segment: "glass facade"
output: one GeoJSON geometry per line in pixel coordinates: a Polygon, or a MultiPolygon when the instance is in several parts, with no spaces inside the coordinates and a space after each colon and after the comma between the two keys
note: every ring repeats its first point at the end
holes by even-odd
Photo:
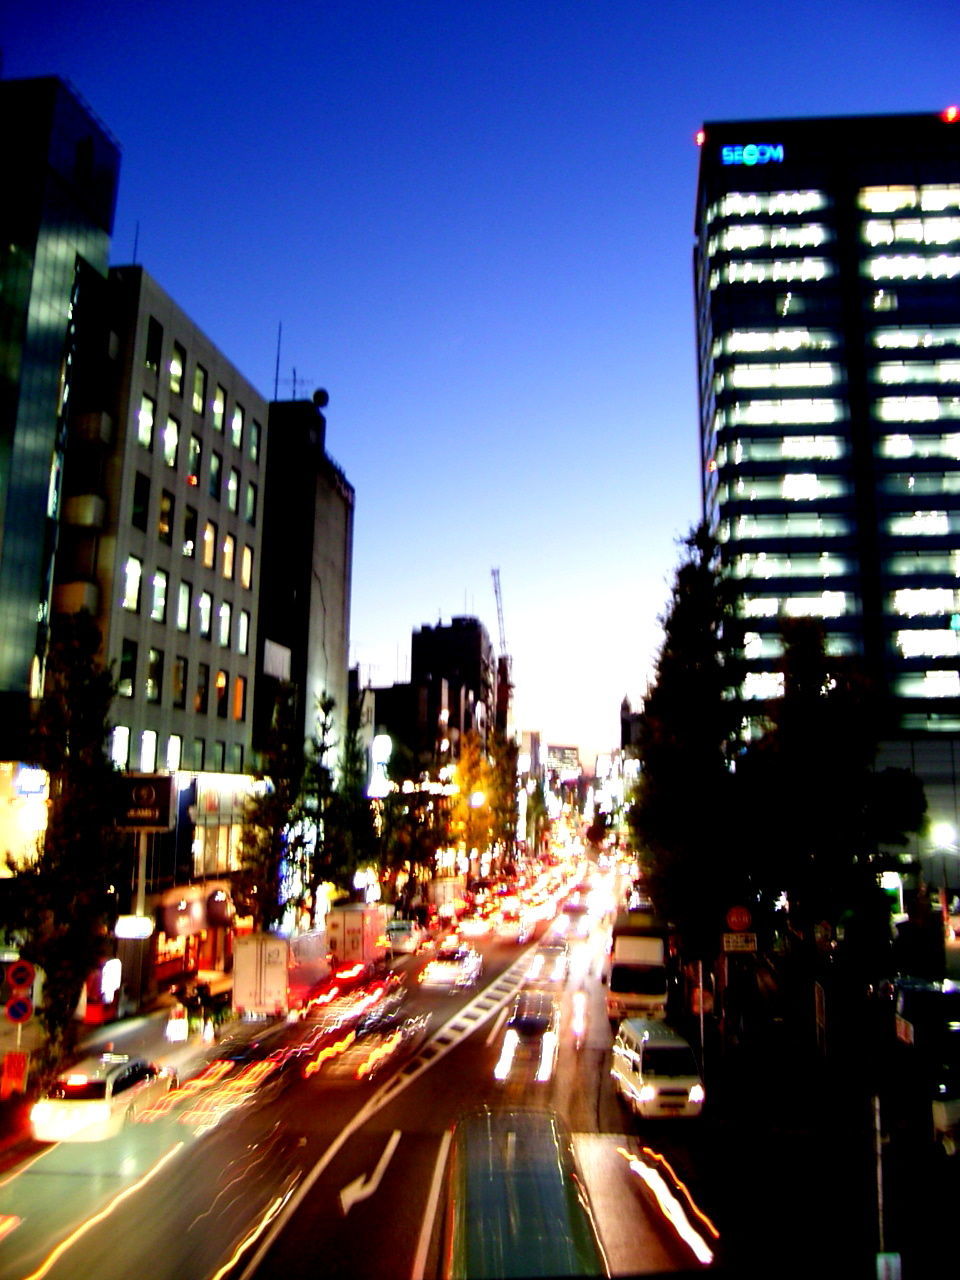
{"type": "Polygon", "coordinates": [[[899,702],[901,725],[948,728],[960,719],[960,291],[960,129],[933,115],[708,124],[703,131],[697,216],[696,276],[704,511],[720,542],[722,561],[740,589],[745,702],[777,695],[781,619],[804,615],[822,619],[829,652],[859,654],[899,702]],[[765,163],[736,163],[749,141],[768,142],[765,163]]]}

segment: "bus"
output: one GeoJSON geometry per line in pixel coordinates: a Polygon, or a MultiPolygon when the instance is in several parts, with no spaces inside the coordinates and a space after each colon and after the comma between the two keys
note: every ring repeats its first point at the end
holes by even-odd
{"type": "Polygon", "coordinates": [[[484,1108],[463,1115],[453,1129],[446,1178],[442,1274],[445,1280],[499,1280],[503,1277],[609,1276],[609,1269],[567,1130],[555,1112],[548,1110],[495,1110],[484,1108]]]}

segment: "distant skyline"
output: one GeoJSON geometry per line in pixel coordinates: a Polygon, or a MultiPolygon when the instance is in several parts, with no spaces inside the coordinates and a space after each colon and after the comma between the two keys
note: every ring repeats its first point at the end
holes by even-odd
{"type": "Polygon", "coordinates": [[[691,271],[698,129],[705,120],[937,110],[960,99],[960,8],[955,1],[738,5],[575,0],[443,4],[430,0],[170,5],[40,1],[7,7],[0,33],[5,78],[57,75],[67,78],[121,144],[123,158],[111,263],[139,262],[266,397],[273,397],[279,343],[279,398],[329,391],[327,448],[356,489],[351,659],[375,685],[408,678],[411,632],[463,614],[478,616],[501,647],[491,569],[500,569],[506,642],[514,663],[516,727],[592,754],[618,745],[620,700],[641,701],[658,649],[681,540],[700,517],[696,366],[691,271]]]}

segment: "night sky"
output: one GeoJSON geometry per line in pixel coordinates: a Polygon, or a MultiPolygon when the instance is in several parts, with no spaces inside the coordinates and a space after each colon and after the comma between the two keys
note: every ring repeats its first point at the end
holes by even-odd
{"type": "Polygon", "coordinates": [[[408,678],[411,630],[465,613],[481,617],[500,646],[491,568],[500,569],[507,648],[514,658],[516,726],[593,753],[617,745],[621,697],[641,700],[660,641],[660,627],[683,538],[700,516],[691,255],[699,125],[711,119],[939,110],[960,98],[960,4],[953,0],[775,3],[409,0],[158,4],[153,0],[7,4],[0,26],[4,77],[63,75],[119,141],[123,156],[112,264],[140,262],[266,398],[280,398],[329,390],[327,448],[356,489],[351,660],[374,685],[408,678]]]}

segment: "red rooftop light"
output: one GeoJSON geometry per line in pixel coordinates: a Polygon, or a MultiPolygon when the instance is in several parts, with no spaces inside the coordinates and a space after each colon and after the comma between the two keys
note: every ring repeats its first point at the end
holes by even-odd
{"type": "Polygon", "coordinates": [[[960,118],[960,106],[952,105],[944,109],[941,113],[941,117],[944,122],[951,123],[957,122],[960,118]]]}
{"type": "MultiPolygon", "coordinates": [[[[695,141],[697,146],[701,146],[705,143],[706,137],[705,130],[700,128],[695,135],[695,141]]],[[[955,107],[954,110],[958,110],[955,107]]]]}

